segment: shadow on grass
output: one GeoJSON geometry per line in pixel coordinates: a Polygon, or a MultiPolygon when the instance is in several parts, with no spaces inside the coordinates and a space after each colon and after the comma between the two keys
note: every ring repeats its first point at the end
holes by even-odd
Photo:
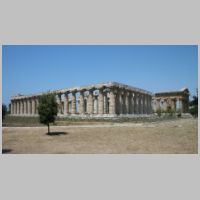
{"type": "Polygon", "coordinates": [[[69,133],[65,132],[49,132],[51,133],[46,133],[46,135],[50,136],[54,136],[67,135],[69,133]]]}
{"type": "Polygon", "coordinates": [[[12,150],[10,149],[2,149],[2,154],[10,153],[12,150]]]}

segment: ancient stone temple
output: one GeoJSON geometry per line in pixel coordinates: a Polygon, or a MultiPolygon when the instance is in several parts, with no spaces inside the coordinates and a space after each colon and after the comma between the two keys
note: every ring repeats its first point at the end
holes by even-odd
{"type": "Polygon", "coordinates": [[[186,88],[184,88],[179,91],[163,92],[157,93],[153,96],[153,100],[152,105],[154,111],[156,112],[156,110],[160,109],[163,111],[165,111],[170,108],[173,110],[177,112],[178,111],[185,113],[188,113],[189,111],[189,90],[186,88]]]}
{"type": "MultiPolygon", "coordinates": [[[[103,116],[107,117],[122,116],[126,115],[127,116],[147,115],[152,114],[152,93],[144,90],[123,84],[115,82],[109,82],[107,83],[97,84],[93,85],[78,87],[63,89],[61,90],[51,91],[51,93],[55,93],[56,95],[58,106],[58,116],[62,117],[73,116],[95,116],[99,117],[103,116]]],[[[11,99],[11,114],[19,116],[38,116],[38,99],[41,94],[28,95],[28,96],[21,95],[13,96],[11,99]]]]}

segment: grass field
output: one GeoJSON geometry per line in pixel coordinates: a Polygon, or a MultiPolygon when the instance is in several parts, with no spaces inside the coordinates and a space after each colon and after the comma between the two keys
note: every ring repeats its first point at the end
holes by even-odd
{"type": "Polygon", "coordinates": [[[41,153],[50,154],[198,154],[198,124],[197,119],[189,118],[187,119],[178,119],[153,122],[113,122],[74,122],[68,122],[67,127],[64,121],[65,126],[55,126],[51,127],[51,135],[47,135],[47,127],[3,127],[3,134],[2,142],[3,146],[3,153],[24,154],[43,154],[41,153]]]}

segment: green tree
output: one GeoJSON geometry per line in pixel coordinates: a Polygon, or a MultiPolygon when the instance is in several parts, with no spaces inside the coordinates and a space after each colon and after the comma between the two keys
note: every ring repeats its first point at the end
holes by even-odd
{"type": "Polygon", "coordinates": [[[54,122],[57,115],[57,109],[58,111],[56,100],[55,94],[49,93],[45,94],[43,94],[43,95],[39,97],[39,103],[38,110],[40,123],[44,124],[48,126],[48,135],[50,132],[50,123],[52,123],[54,122]]]}
{"type": "Polygon", "coordinates": [[[5,104],[2,104],[2,119],[3,121],[7,113],[7,108],[5,104]]]}
{"type": "Polygon", "coordinates": [[[195,97],[194,95],[192,101],[190,101],[190,112],[193,116],[197,117],[198,115],[198,91],[197,89],[197,94],[195,97]]]}

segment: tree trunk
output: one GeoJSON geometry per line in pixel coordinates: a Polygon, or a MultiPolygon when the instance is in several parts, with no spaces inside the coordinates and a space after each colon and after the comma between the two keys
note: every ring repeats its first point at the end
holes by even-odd
{"type": "Polygon", "coordinates": [[[48,122],[48,135],[50,132],[50,127],[48,122]]]}

